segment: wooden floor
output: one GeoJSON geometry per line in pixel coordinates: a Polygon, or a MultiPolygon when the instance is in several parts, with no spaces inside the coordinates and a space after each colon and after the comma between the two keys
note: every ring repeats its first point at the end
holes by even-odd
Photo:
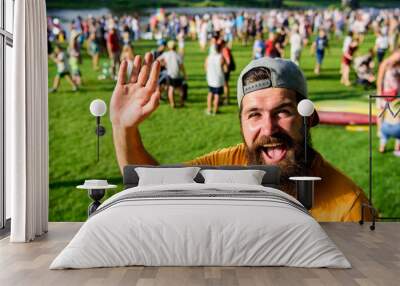
{"type": "Polygon", "coordinates": [[[132,267],[77,270],[48,270],[50,263],[74,235],[80,227],[82,223],[50,223],[49,233],[34,242],[25,244],[10,244],[8,237],[0,241],[0,286],[35,285],[69,286],[82,285],[165,285],[169,286],[188,285],[254,285],[258,286],[267,285],[400,285],[400,223],[378,223],[375,231],[370,231],[367,225],[361,226],[351,223],[323,223],[323,227],[349,260],[354,268],[348,270],[330,269],[311,269],[280,267],[132,267]]]}

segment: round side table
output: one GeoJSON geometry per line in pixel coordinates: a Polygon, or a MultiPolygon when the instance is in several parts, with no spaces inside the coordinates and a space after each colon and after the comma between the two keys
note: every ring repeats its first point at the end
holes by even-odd
{"type": "Polygon", "coordinates": [[[307,210],[310,210],[314,204],[314,182],[322,179],[319,177],[303,176],[300,176],[296,177],[290,177],[289,179],[296,182],[296,194],[297,200],[301,202],[307,210]]]}
{"type": "Polygon", "coordinates": [[[97,209],[101,204],[101,200],[104,196],[107,189],[117,188],[116,187],[118,186],[108,184],[107,180],[85,180],[85,181],[84,185],[80,185],[76,187],[79,189],[85,189],[88,191],[88,195],[92,200],[93,201],[88,207],[88,217],[97,210],[97,209]]]}

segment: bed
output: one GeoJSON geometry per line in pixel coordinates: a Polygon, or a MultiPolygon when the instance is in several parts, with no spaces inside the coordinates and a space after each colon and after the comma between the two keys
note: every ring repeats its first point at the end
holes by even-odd
{"type": "MultiPolygon", "coordinates": [[[[50,265],[50,269],[112,267],[138,265],[151,266],[272,266],[350,268],[350,263],[303,206],[292,197],[279,190],[279,169],[269,166],[251,166],[247,167],[227,166],[218,167],[200,166],[201,171],[192,176],[192,182],[168,182],[168,175],[161,184],[151,177],[151,185],[142,185],[138,173],[150,166],[127,166],[124,171],[125,190],[107,199],[84,224],[72,240],[50,265]],[[222,183],[211,180],[209,174],[215,174],[214,170],[240,171],[229,177],[231,181],[222,183]],[[248,182],[239,176],[247,172],[257,172],[259,185],[248,182]]],[[[168,169],[174,170],[187,167],[181,166],[163,166],[159,168],[148,168],[163,173],[168,169]]]]}

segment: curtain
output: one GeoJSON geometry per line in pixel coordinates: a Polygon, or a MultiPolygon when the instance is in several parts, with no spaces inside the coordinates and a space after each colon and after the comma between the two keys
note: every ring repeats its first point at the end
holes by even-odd
{"type": "Polygon", "coordinates": [[[12,80],[12,93],[6,96],[6,187],[10,188],[11,198],[11,229],[10,242],[28,242],[48,231],[48,226],[48,142],[48,83],[47,36],[47,24],[45,0],[19,0],[15,2],[13,63],[12,80]]]}

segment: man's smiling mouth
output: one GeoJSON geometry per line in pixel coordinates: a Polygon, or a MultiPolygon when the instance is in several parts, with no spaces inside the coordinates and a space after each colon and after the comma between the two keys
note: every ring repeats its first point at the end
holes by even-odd
{"type": "Polygon", "coordinates": [[[274,164],[279,162],[285,158],[287,151],[287,146],[283,143],[271,143],[267,144],[263,144],[261,148],[261,154],[263,159],[265,163],[274,164]]]}

